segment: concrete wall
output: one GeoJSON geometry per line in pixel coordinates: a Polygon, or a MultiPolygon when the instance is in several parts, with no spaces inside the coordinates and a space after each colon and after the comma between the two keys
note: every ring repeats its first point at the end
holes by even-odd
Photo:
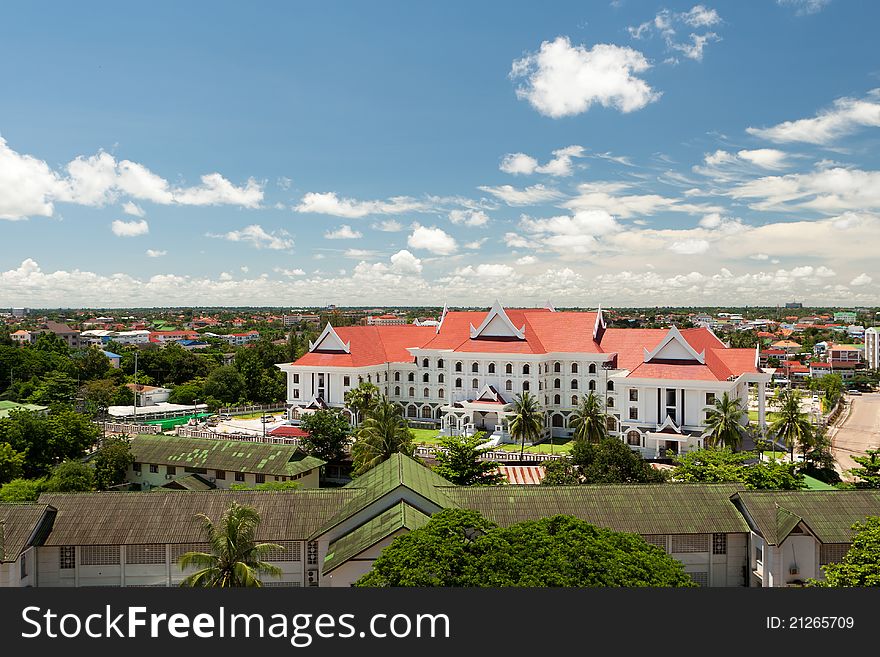
{"type": "Polygon", "coordinates": [[[331,587],[349,587],[363,575],[370,571],[375,561],[383,549],[389,545],[398,536],[408,533],[408,529],[400,529],[374,546],[360,553],[324,577],[323,585],[331,587]]]}

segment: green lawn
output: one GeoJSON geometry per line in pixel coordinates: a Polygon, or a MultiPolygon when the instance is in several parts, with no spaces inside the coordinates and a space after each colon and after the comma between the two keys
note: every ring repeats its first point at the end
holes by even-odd
{"type": "MultiPolygon", "coordinates": [[[[766,422],[769,424],[773,422],[779,414],[773,411],[766,411],[766,422]]],[[[749,413],[749,418],[751,422],[757,422],[758,418],[758,412],[750,410],[749,413]]]]}
{"type": "Polygon", "coordinates": [[[835,487],[828,484],[819,480],[809,476],[805,476],[805,483],[806,489],[813,490],[836,490],[835,487]]]}
{"type": "MultiPolygon", "coordinates": [[[[552,453],[557,454],[569,453],[574,445],[574,441],[568,438],[555,438],[553,441],[552,453]]],[[[540,444],[526,447],[524,451],[527,453],[532,453],[547,454],[551,453],[551,444],[549,440],[540,444]]],[[[516,444],[505,444],[497,447],[496,449],[513,452],[520,452],[520,446],[516,444]]]]}
{"type": "Polygon", "coordinates": [[[415,436],[415,442],[418,444],[425,444],[432,445],[439,444],[439,431],[436,429],[417,429],[411,428],[410,430],[415,436]]]}

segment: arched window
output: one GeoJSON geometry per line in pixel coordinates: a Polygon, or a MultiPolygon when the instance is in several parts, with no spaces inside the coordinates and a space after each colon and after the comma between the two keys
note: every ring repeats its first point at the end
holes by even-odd
{"type": "Polygon", "coordinates": [[[596,384],[595,380],[590,380],[588,383],[588,388],[591,392],[596,390],[596,384]]]}
{"type": "Polygon", "coordinates": [[[570,388],[573,390],[577,390],[578,388],[578,383],[577,379],[572,379],[570,384],[570,388]]]}
{"type": "Polygon", "coordinates": [[[413,372],[409,372],[408,375],[408,381],[410,382],[414,382],[414,376],[415,376],[413,372]]]}
{"type": "Polygon", "coordinates": [[[596,374],[597,370],[596,365],[595,363],[591,363],[588,368],[588,372],[591,374],[596,374]]]}
{"type": "Polygon", "coordinates": [[[607,383],[607,390],[609,391],[613,391],[614,389],[614,382],[609,380],[607,383]]]}
{"type": "Polygon", "coordinates": [[[455,371],[457,372],[461,372],[462,370],[462,361],[461,363],[460,361],[455,363],[455,371]]]}
{"type": "Polygon", "coordinates": [[[612,408],[614,407],[614,401],[613,397],[609,397],[611,396],[607,397],[607,407],[612,408]]]}
{"type": "Polygon", "coordinates": [[[462,388],[462,379],[460,378],[456,378],[455,383],[455,388],[459,389],[462,388]]]}
{"type": "Polygon", "coordinates": [[[428,419],[432,418],[432,410],[430,406],[423,406],[421,412],[421,417],[424,418],[428,418],[428,419]]]}
{"type": "Polygon", "coordinates": [[[429,359],[427,358],[423,358],[422,365],[422,366],[426,368],[429,367],[429,359]]]}
{"type": "Polygon", "coordinates": [[[372,379],[370,374],[368,374],[367,378],[367,382],[370,383],[372,382],[372,379]]]}
{"type": "Polygon", "coordinates": [[[641,436],[639,432],[635,430],[632,430],[626,433],[627,444],[633,446],[641,446],[641,436]]]}
{"type": "Polygon", "coordinates": [[[400,390],[401,390],[400,386],[395,386],[395,396],[400,396],[400,390]]]}
{"type": "Polygon", "coordinates": [[[525,391],[529,391],[530,387],[530,385],[528,381],[524,381],[522,385],[522,389],[525,393],[525,391]]]}
{"type": "Polygon", "coordinates": [[[608,416],[606,420],[606,426],[608,431],[613,432],[617,431],[617,422],[615,416],[608,416]]]}
{"type": "Polygon", "coordinates": [[[554,388],[557,389],[561,388],[561,381],[559,378],[555,378],[557,379],[554,379],[554,388]]]}
{"type": "Polygon", "coordinates": [[[563,416],[558,414],[554,414],[552,418],[552,426],[555,428],[560,428],[564,427],[564,420],[563,416]]]}
{"type": "Polygon", "coordinates": [[[491,374],[495,374],[495,363],[490,363],[488,366],[488,373],[491,374]]]}
{"type": "Polygon", "coordinates": [[[428,383],[430,380],[430,376],[428,373],[424,373],[426,374],[423,374],[423,383],[428,383]]]}
{"type": "Polygon", "coordinates": [[[572,395],[571,400],[571,405],[573,406],[577,406],[578,404],[578,399],[577,395],[572,395]]]}
{"type": "Polygon", "coordinates": [[[472,387],[473,389],[477,389],[479,385],[478,380],[479,379],[474,378],[472,381],[472,387]]]}
{"type": "Polygon", "coordinates": [[[479,371],[479,365],[477,362],[473,362],[475,363],[472,363],[472,373],[478,373],[479,371]]]}
{"type": "Polygon", "coordinates": [[[544,402],[545,406],[549,405],[549,397],[545,395],[544,402]]]}
{"type": "Polygon", "coordinates": [[[539,381],[539,391],[542,390],[543,390],[543,382],[541,381],[539,381]]]}
{"type": "Polygon", "coordinates": [[[413,398],[415,395],[415,389],[414,387],[410,387],[409,390],[409,397],[413,398]]]}
{"type": "Polygon", "coordinates": [[[442,358],[437,360],[437,367],[442,369],[444,366],[444,361],[442,358]]]}
{"type": "Polygon", "coordinates": [[[428,398],[430,395],[429,389],[426,386],[423,391],[423,397],[428,398]]]}
{"type": "Polygon", "coordinates": [[[438,390],[438,397],[442,399],[443,399],[445,395],[443,387],[438,390]]]}
{"type": "Polygon", "coordinates": [[[561,363],[557,361],[557,362],[554,363],[554,373],[560,373],[561,371],[561,363]]]}
{"type": "Polygon", "coordinates": [[[384,374],[384,381],[387,382],[388,380],[388,374],[387,370],[384,374]]]}
{"type": "Polygon", "coordinates": [[[577,374],[578,372],[578,364],[576,363],[572,363],[571,366],[571,373],[573,374],[577,374]]]}
{"type": "Polygon", "coordinates": [[[407,408],[407,415],[410,417],[417,417],[417,408],[413,405],[409,405],[407,408]]]}
{"type": "Polygon", "coordinates": [[[555,394],[557,395],[554,395],[554,405],[558,405],[557,406],[561,404],[561,397],[559,394],[555,394]]]}
{"type": "Polygon", "coordinates": [[[438,376],[438,383],[444,383],[445,378],[443,373],[440,373],[438,376]]]}
{"type": "Polygon", "coordinates": [[[511,375],[513,371],[513,367],[511,363],[507,363],[505,367],[505,373],[509,375],[510,373],[511,375]]]}
{"type": "Polygon", "coordinates": [[[523,375],[527,375],[530,374],[530,365],[528,364],[524,364],[522,370],[523,375]]]}
{"type": "Polygon", "coordinates": [[[400,380],[400,372],[395,372],[394,375],[394,381],[399,382],[400,380]]]}
{"type": "Polygon", "coordinates": [[[505,390],[508,391],[512,391],[513,387],[513,385],[512,381],[508,379],[505,383],[505,390]]]}

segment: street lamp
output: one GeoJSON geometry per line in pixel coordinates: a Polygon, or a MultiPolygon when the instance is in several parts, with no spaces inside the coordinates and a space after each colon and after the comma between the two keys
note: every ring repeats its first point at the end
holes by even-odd
{"type": "Polygon", "coordinates": [[[102,443],[106,437],[106,415],[107,407],[101,404],[98,408],[99,413],[101,414],[102,424],[102,443]]]}

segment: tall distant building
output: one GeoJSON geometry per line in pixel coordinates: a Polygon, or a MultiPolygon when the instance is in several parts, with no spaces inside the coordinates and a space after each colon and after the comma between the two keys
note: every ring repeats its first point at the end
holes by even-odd
{"type": "Polygon", "coordinates": [[[26,316],[29,312],[29,308],[11,308],[11,312],[14,317],[22,317],[26,316]]]}
{"type": "Polygon", "coordinates": [[[785,308],[788,309],[799,309],[803,308],[803,304],[800,302],[789,302],[785,304],[785,308]]]}
{"type": "Polygon", "coordinates": [[[866,330],[864,335],[865,355],[868,367],[874,369],[880,369],[880,328],[876,327],[871,327],[866,330]]]}

